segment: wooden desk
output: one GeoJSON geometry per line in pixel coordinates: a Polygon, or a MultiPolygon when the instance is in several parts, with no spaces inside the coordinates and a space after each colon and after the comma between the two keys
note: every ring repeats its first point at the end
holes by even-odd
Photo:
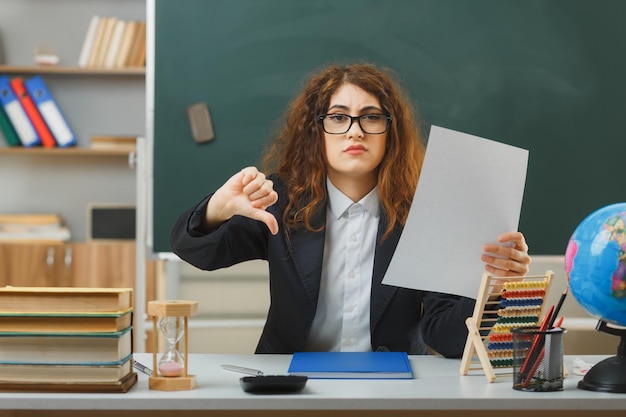
{"type": "MultiPolygon", "coordinates": [[[[261,369],[267,374],[286,374],[291,355],[207,355],[191,354],[189,360],[189,373],[197,375],[198,388],[191,391],[165,392],[148,390],[148,377],[140,373],[138,382],[127,394],[0,393],[0,417],[50,416],[59,417],[98,416],[134,417],[163,416],[175,417],[206,416],[331,416],[460,416],[468,417],[501,416],[507,417],[626,416],[626,394],[601,393],[576,389],[580,376],[570,375],[563,391],[547,393],[531,393],[512,390],[511,377],[502,377],[490,384],[483,374],[461,376],[459,372],[460,361],[430,356],[412,356],[411,361],[415,376],[414,380],[309,380],[303,392],[286,395],[256,395],[243,392],[239,384],[240,374],[222,370],[220,364],[230,364],[261,369]]],[[[145,364],[151,364],[151,354],[135,354],[136,359],[145,364]]],[[[586,362],[595,363],[605,357],[599,356],[585,356],[586,362]]],[[[566,357],[566,366],[572,370],[572,357],[566,357]]]]}

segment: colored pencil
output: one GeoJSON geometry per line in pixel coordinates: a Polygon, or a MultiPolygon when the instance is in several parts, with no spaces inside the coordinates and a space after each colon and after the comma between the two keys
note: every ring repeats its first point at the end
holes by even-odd
{"type": "Polygon", "coordinates": [[[518,378],[518,382],[522,382],[525,380],[528,370],[531,365],[535,363],[535,357],[539,355],[541,350],[543,347],[543,341],[544,339],[541,333],[546,331],[547,329],[555,308],[553,304],[550,308],[546,314],[538,330],[539,334],[534,339],[530,349],[520,369],[518,378]]]}
{"type": "Polygon", "coordinates": [[[569,287],[570,286],[566,286],[551,316],[548,328],[553,328],[555,320],[558,315],[561,308],[568,293],[569,287]]]}

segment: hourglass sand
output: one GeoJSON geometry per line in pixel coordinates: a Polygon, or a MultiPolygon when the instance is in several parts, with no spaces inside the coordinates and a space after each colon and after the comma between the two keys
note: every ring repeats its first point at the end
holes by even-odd
{"type": "Polygon", "coordinates": [[[147,311],[153,321],[153,367],[155,374],[149,378],[149,389],[166,391],[189,390],[195,388],[196,382],[195,375],[188,375],[188,318],[196,314],[198,302],[193,301],[172,300],[168,301],[149,301],[147,311]],[[167,343],[167,347],[157,364],[158,340],[157,329],[164,337],[167,343]],[[180,353],[180,342],[183,338],[184,353],[180,353]]]}

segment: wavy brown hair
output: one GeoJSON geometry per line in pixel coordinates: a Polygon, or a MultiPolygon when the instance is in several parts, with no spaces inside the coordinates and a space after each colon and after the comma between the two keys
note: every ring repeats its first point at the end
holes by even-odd
{"type": "Polygon", "coordinates": [[[425,150],[416,113],[406,94],[402,89],[393,72],[367,64],[347,65],[331,65],[323,68],[308,79],[299,95],[290,102],[283,116],[283,126],[278,130],[276,139],[265,152],[262,162],[264,171],[277,173],[287,186],[288,203],[282,217],[287,230],[303,226],[312,231],[319,231],[312,225],[312,218],[326,199],[326,189],[327,163],[322,125],[316,116],[327,112],[331,97],[342,85],[349,83],[357,86],[378,98],[382,107],[392,118],[387,135],[385,155],[378,168],[378,189],[383,212],[389,222],[382,239],[387,237],[397,223],[404,227],[419,177],[425,150]]]}

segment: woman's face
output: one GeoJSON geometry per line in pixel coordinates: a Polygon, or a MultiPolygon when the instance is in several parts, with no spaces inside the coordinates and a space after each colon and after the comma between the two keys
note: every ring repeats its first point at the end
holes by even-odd
{"type": "MultiPolygon", "coordinates": [[[[354,120],[348,131],[341,134],[324,133],[324,138],[329,177],[336,186],[345,181],[355,179],[365,181],[373,187],[377,182],[377,168],[384,156],[387,133],[370,134],[363,131],[357,120],[354,120]]],[[[352,84],[343,84],[331,98],[326,114],[344,114],[349,116],[374,115],[385,115],[377,97],[352,84]]]]}

